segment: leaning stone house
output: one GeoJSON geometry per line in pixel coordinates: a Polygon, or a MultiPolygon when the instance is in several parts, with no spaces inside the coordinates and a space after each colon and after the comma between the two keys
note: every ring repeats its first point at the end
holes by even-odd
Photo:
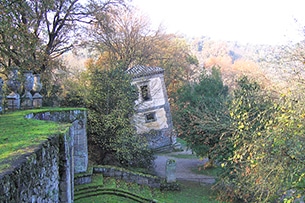
{"type": "Polygon", "coordinates": [[[138,134],[146,136],[150,147],[155,150],[163,148],[171,148],[175,142],[176,137],[173,132],[173,126],[171,112],[164,80],[164,69],[157,67],[135,66],[126,71],[127,73],[132,75],[133,79],[132,84],[136,86],[138,90],[139,95],[137,100],[135,101],[136,113],[134,116],[135,126],[138,134]]]}

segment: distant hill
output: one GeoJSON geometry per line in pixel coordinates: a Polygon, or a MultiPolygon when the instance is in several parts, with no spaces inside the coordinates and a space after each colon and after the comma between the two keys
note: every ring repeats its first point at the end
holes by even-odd
{"type": "Polygon", "coordinates": [[[225,83],[232,88],[235,86],[235,80],[242,75],[246,75],[253,78],[263,86],[263,87],[276,90],[280,90],[288,86],[289,79],[294,76],[293,70],[301,70],[305,67],[301,62],[305,55],[300,53],[300,49],[304,51],[302,44],[286,46],[267,45],[239,44],[238,42],[226,41],[216,41],[206,37],[199,38],[193,38],[188,40],[191,46],[192,51],[199,61],[199,67],[208,69],[214,66],[220,66],[225,83]],[[299,56],[295,57],[296,53],[299,53],[299,56]]]}

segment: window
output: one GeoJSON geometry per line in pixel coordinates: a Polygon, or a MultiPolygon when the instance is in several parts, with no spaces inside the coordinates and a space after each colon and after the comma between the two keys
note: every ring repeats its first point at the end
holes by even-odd
{"type": "Polygon", "coordinates": [[[156,113],[154,112],[150,113],[145,114],[145,122],[148,123],[153,122],[157,120],[156,117],[156,113]]]}
{"type": "Polygon", "coordinates": [[[148,85],[142,85],[141,87],[140,85],[141,95],[143,100],[146,101],[150,100],[151,98],[148,85]]]}

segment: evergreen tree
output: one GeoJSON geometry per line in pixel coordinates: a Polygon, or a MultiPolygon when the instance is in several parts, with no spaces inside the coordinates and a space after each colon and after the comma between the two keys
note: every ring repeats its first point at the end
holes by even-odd
{"type": "Polygon", "coordinates": [[[177,92],[174,115],[174,121],[180,137],[186,140],[189,147],[198,155],[203,157],[208,156],[211,160],[218,159],[222,159],[221,155],[223,155],[220,150],[225,150],[223,143],[224,139],[229,133],[230,119],[226,103],[228,94],[228,88],[223,84],[219,68],[213,68],[211,74],[204,72],[201,76],[198,82],[190,83],[184,86],[177,92]]]}
{"type": "Polygon", "coordinates": [[[89,110],[88,121],[89,140],[94,144],[98,146],[99,151],[98,152],[100,158],[97,162],[105,164],[114,164],[116,163],[123,166],[138,166],[149,167],[153,156],[148,148],[148,144],[144,137],[137,135],[133,123],[131,122],[131,118],[134,112],[134,102],[138,95],[133,86],[131,86],[131,77],[119,68],[107,70],[102,70],[97,67],[90,67],[87,79],[88,83],[86,99],[85,100],[86,106],[89,110]]]}

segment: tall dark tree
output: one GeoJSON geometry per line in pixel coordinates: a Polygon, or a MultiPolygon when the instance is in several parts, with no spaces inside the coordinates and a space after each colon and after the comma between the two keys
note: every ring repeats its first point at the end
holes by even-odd
{"type": "Polygon", "coordinates": [[[194,82],[186,85],[178,90],[175,105],[176,109],[174,109],[174,124],[178,131],[180,137],[186,140],[189,147],[195,151],[197,155],[204,157],[208,156],[212,161],[216,159],[222,159],[225,141],[224,138],[230,134],[230,118],[226,103],[228,94],[228,89],[222,82],[220,71],[214,67],[211,74],[206,72],[201,75],[198,82],[194,82]]]}

